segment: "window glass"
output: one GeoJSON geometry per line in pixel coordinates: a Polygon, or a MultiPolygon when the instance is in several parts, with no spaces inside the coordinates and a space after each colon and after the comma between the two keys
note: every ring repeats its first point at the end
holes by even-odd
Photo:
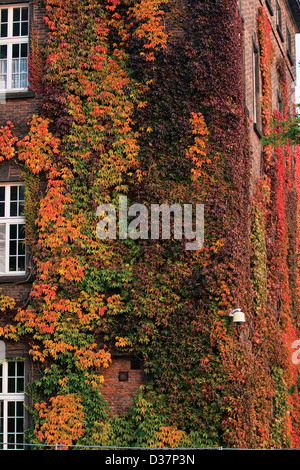
{"type": "Polygon", "coordinates": [[[0,366],[0,370],[2,387],[0,389],[0,449],[24,449],[25,410],[24,402],[25,398],[25,369],[23,361],[5,361],[0,366]]]}
{"type": "Polygon", "coordinates": [[[7,87],[7,45],[0,45],[0,89],[6,89],[7,87]]]}
{"type": "Polygon", "coordinates": [[[2,9],[1,12],[0,19],[1,17],[0,30],[0,34],[1,38],[7,37],[8,35],[8,9],[2,9]]]}
{"type": "Polygon", "coordinates": [[[6,186],[0,186],[0,270],[0,274],[25,273],[26,267],[25,225],[24,212],[24,199],[25,189],[23,184],[9,184],[6,186]]]}
{"type": "Polygon", "coordinates": [[[4,224],[0,224],[0,272],[5,272],[5,241],[6,229],[6,225],[4,224]]]}
{"type": "Polygon", "coordinates": [[[0,8],[0,90],[20,90],[28,87],[28,65],[27,61],[28,55],[29,25],[29,6],[12,6],[0,8]]]}

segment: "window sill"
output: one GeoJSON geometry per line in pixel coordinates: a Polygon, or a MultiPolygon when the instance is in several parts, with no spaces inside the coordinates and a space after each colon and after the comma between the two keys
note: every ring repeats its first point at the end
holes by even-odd
{"type": "Polygon", "coordinates": [[[29,91],[11,91],[5,92],[0,91],[0,104],[1,102],[1,97],[5,98],[5,100],[8,99],[21,99],[34,98],[35,96],[35,92],[31,90],[27,90],[29,91]]]}
{"type": "Polygon", "coordinates": [[[14,274],[10,275],[4,274],[0,275],[0,284],[4,284],[15,283],[13,284],[28,282],[32,282],[32,275],[28,273],[23,273],[25,274],[14,274]]]}

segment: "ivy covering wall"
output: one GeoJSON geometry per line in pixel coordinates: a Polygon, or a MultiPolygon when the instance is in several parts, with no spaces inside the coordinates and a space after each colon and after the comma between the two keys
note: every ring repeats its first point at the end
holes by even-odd
{"type": "MultiPolygon", "coordinates": [[[[1,311],[11,312],[11,322],[0,326],[1,337],[17,341],[24,337],[29,342],[32,359],[40,364],[44,374],[31,385],[33,426],[28,435],[31,442],[92,445],[151,446],[297,447],[299,443],[299,397],[296,366],[291,362],[291,346],[298,332],[298,214],[299,175],[292,164],[292,147],[265,148],[262,179],[252,188],[248,119],[243,105],[242,26],[235,0],[208,1],[126,0],[44,0],[49,37],[45,50],[39,47],[38,37],[33,39],[30,61],[31,83],[43,98],[41,114],[33,117],[27,137],[17,140],[11,121],[0,130],[1,160],[16,158],[22,167],[26,186],[26,213],[27,237],[35,268],[35,278],[28,307],[14,311],[14,301],[3,297],[1,311]],[[98,204],[111,203],[118,209],[119,195],[127,195],[129,203],[205,204],[205,245],[201,251],[186,251],[184,240],[99,240],[96,235],[98,204]],[[102,371],[110,366],[112,350],[138,353],[151,380],[139,391],[127,416],[112,415],[101,394],[102,371]],[[237,329],[228,316],[229,310],[239,305],[247,314],[247,325],[237,329]]],[[[269,24],[263,7],[257,15],[263,85],[263,123],[266,136],[272,129],[270,70],[273,58],[269,24]]],[[[283,63],[277,66],[287,112],[286,77],[283,63]]]]}

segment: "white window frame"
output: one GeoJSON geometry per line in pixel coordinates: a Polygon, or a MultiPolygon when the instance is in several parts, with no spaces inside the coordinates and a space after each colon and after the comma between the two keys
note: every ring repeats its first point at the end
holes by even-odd
{"type": "Polygon", "coordinates": [[[7,82],[6,87],[2,87],[0,79],[0,92],[9,92],[28,91],[28,66],[27,69],[27,83],[26,87],[13,88],[12,85],[13,68],[12,61],[13,61],[12,54],[13,45],[16,44],[27,44],[27,55],[29,52],[29,38],[30,12],[29,3],[21,4],[6,5],[0,6],[0,13],[1,15],[1,10],[6,9],[8,10],[8,33],[7,37],[0,37],[0,45],[7,45],[7,82]],[[13,36],[13,8],[22,8],[24,7],[28,8],[28,36],[13,36]]]}
{"type": "MultiPolygon", "coordinates": [[[[8,361],[1,361],[2,369],[2,391],[0,388],[0,401],[3,405],[3,416],[1,416],[3,426],[2,433],[3,438],[3,442],[0,442],[0,449],[4,450],[17,449],[24,450],[24,439],[25,417],[25,392],[13,393],[8,393],[8,361]],[[16,403],[23,402],[23,411],[22,416],[18,417],[23,419],[23,427],[22,432],[16,430],[16,420],[15,423],[15,429],[12,433],[9,429],[8,423],[8,419],[17,419],[16,415],[8,417],[8,407],[11,402],[16,403]],[[18,442],[9,443],[9,435],[14,436],[14,442],[17,435],[22,436],[22,442],[16,443],[18,442]]],[[[25,363],[24,365],[24,373],[23,377],[24,389],[25,387],[25,363]]],[[[12,361],[15,363],[18,361],[12,361]]]]}
{"type": "MultiPolygon", "coordinates": [[[[3,271],[0,270],[0,276],[24,276],[26,273],[26,244],[24,247],[25,252],[24,259],[24,270],[20,271],[19,270],[11,271],[9,269],[10,247],[10,225],[25,225],[25,219],[24,215],[10,216],[10,189],[13,185],[19,187],[25,185],[21,183],[7,183],[5,184],[0,184],[0,188],[3,187],[5,188],[5,216],[3,217],[0,216],[0,226],[5,225],[4,266],[5,266],[3,271]]],[[[18,252],[16,256],[18,262],[18,252]]]]}

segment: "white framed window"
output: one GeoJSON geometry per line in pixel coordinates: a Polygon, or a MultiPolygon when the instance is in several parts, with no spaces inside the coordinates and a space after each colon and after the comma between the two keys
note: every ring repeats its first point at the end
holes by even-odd
{"type": "Polygon", "coordinates": [[[24,444],[25,414],[25,408],[24,404],[25,400],[25,366],[24,361],[5,361],[0,364],[0,450],[24,450],[24,444]]]}
{"type": "Polygon", "coordinates": [[[0,90],[11,91],[19,91],[27,89],[28,85],[28,65],[29,21],[29,4],[19,4],[21,5],[3,6],[0,9],[0,90]]]}
{"type": "Polygon", "coordinates": [[[15,183],[9,183],[4,185],[0,185],[0,275],[16,275],[25,274],[26,270],[26,258],[25,235],[24,200],[24,192],[25,188],[23,184],[15,183]]]}

